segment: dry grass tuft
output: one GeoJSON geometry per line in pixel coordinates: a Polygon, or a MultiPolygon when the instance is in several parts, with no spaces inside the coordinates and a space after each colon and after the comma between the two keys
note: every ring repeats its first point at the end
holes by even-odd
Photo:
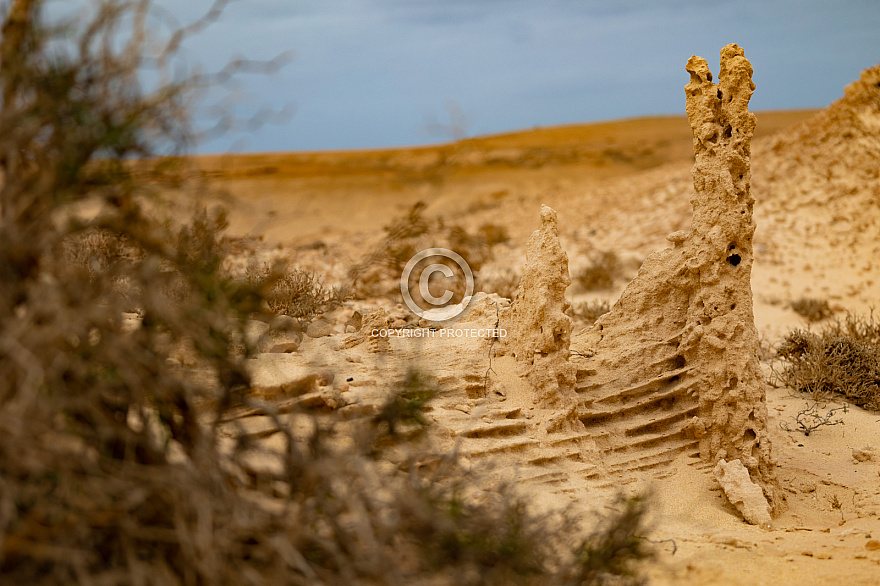
{"type": "Polygon", "coordinates": [[[596,251],[590,255],[590,264],[579,271],[573,277],[573,281],[581,291],[605,290],[613,287],[616,280],[622,276],[623,267],[619,257],[614,251],[596,251]]]}
{"type": "Polygon", "coordinates": [[[579,318],[591,324],[595,322],[598,318],[607,313],[612,309],[608,300],[594,300],[589,302],[581,302],[573,305],[571,310],[574,317],[579,318]]]}
{"type": "Polygon", "coordinates": [[[848,314],[844,320],[831,323],[819,333],[797,330],[785,337],[777,350],[777,356],[786,363],[779,376],[781,381],[795,390],[812,394],[815,400],[825,400],[834,395],[841,395],[853,404],[875,410],[880,409],[880,325],[871,313],[867,317],[848,314]]]}
{"type": "Polygon", "coordinates": [[[789,304],[790,308],[798,314],[805,318],[810,322],[818,322],[830,317],[834,314],[827,301],[805,297],[794,301],[789,304]]]}

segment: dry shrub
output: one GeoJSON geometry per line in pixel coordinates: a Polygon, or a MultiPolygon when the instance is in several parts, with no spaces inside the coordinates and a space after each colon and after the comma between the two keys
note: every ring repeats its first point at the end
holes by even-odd
{"type": "Polygon", "coordinates": [[[573,567],[573,573],[569,574],[567,583],[582,586],[600,586],[611,584],[631,586],[645,583],[637,572],[637,562],[653,557],[653,552],[644,537],[640,534],[643,530],[647,511],[648,497],[643,495],[630,498],[619,496],[615,512],[600,522],[599,527],[576,549],[576,561],[573,567]]]}
{"type": "Polygon", "coordinates": [[[595,251],[590,256],[590,263],[574,275],[573,281],[581,291],[603,290],[612,288],[615,282],[622,274],[622,265],[619,257],[614,251],[595,251]]]}
{"type": "Polygon", "coordinates": [[[479,234],[472,234],[468,232],[460,226],[451,226],[447,228],[447,247],[461,255],[473,270],[479,270],[483,264],[491,258],[491,249],[486,240],[479,234]]]}
{"type": "Polygon", "coordinates": [[[833,312],[829,306],[827,300],[823,300],[803,297],[790,303],[790,308],[798,314],[805,318],[810,322],[819,322],[832,316],[833,312]]]}
{"type": "Polygon", "coordinates": [[[610,303],[606,300],[595,300],[588,302],[580,302],[572,306],[572,314],[576,317],[584,320],[589,323],[594,323],[597,319],[611,310],[610,303]]]}
{"type": "Polygon", "coordinates": [[[478,230],[478,234],[488,246],[493,246],[499,244],[504,244],[510,242],[510,237],[506,229],[502,226],[490,223],[484,223],[478,230]]]}
{"type": "Polygon", "coordinates": [[[224,222],[222,215],[205,213],[183,227],[159,219],[149,188],[162,177],[137,178],[130,158],[155,154],[156,148],[179,142],[186,127],[185,106],[193,86],[182,82],[145,91],[138,76],[144,64],[165,68],[181,37],[167,39],[167,54],[145,54],[155,40],[146,28],[148,3],[100,4],[82,26],[43,27],[40,1],[17,0],[5,8],[0,55],[0,165],[4,179],[0,191],[0,437],[0,571],[4,582],[19,584],[229,584],[242,583],[248,574],[271,572],[281,558],[270,542],[278,531],[277,520],[233,491],[232,465],[221,458],[204,404],[236,405],[243,397],[249,381],[242,360],[229,355],[230,340],[241,325],[239,317],[257,309],[259,300],[249,289],[220,277],[217,230],[224,222]],[[189,339],[215,381],[211,394],[168,362],[164,349],[189,339]],[[123,312],[135,305],[144,319],[132,332],[124,323],[123,312]],[[89,220],[79,219],[73,208],[85,200],[94,205],[98,214],[89,220]],[[166,294],[173,281],[183,293],[176,300],[166,294]],[[135,29],[120,40],[125,24],[135,29]],[[116,285],[126,282],[125,299],[116,285]]]}
{"type": "Polygon", "coordinates": [[[791,417],[792,421],[788,421],[780,422],[780,428],[788,432],[798,431],[808,436],[813,432],[825,426],[834,426],[844,424],[844,420],[838,417],[838,412],[847,413],[848,409],[846,403],[841,407],[832,408],[828,410],[823,414],[821,410],[825,409],[827,406],[806,401],[805,408],[801,410],[795,415],[791,417]]]}
{"type": "MultiPolygon", "coordinates": [[[[356,299],[392,296],[400,297],[399,279],[405,266],[415,254],[429,248],[447,248],[461,255],[474,272],[492,258],[492,245],[509,240],[503,228],[489,224],[483,226],[475,233],[470,233],[461,226],[445,224],[442,219],[431,220],[424,216],[425,202],[418,202],[403,216],[384,228],[385,236],[375,251],[367,255],[349,270],[347,288],[356,299]]],[[[440,258],[435,261],[449,266],[459,278],[454,288],[460,299],[466,288],[461,271],[451,259],[440,258]]]]}
{"type": "Polygon", "coordinates": [[[89,228],[82,232],[72,234],[66,238],[63,244],[64,259],[74,268],[84,271],[92,281],[112,268],[116,263],[135,260],[141,256],[141,252],[129,244],[125,234],[115,234],[108,231],[94,228],[89,228]]]}
{"type": "Polygon", "coordinates": [[[389,295],[399,291],[398,280],[405,265],[420,249],[419,241],[431,228],[430,222],[423,217],[425,202],[417,202],[406,215],[383,228],[386,234],[377,249],[368,254],[359,262],[348,270],[348,281],[345,286],[355,298],[360,299],[389,295]]]}
{"type": "Polygon", "coordinates": [[[338,287],[326,288],[320,279],[308,271],[296,267],[289,271],[279,266],[272,270],[265,266],[259,269],[249,267],[247,273],[247,282],[261,291],[270,311],[276,315],[288,315],[304,321],[308,321],[340,305],[345,299],[346,293],[338,287]]]}
{"type": "Polygon", "coordinates": [[[819,334],[797,329],[783,338],[776,355],[786,363],[779,376],[783,383],[798,391],[811,393],[815,400],[824,400],[833,395],[841,395],[856,405],[876,410],[880,409],[880,325],[871,313],[867,316],[847,315],[844,321],[836,321],[824,328],[819,334]]]}
{"type": "Polygon", "coordinates": [[[478,275],[476,282],[477,290],[488,293],[496,293],[501,297],[512,300],[517,292],[521,279],[521,275],[514,270],[506,267],[500,270],[496,270],[489,272],[485,270],[478,275]]]}
{"type": "MultiPolygon", "coordinates": [[[[149,188],[163,178],[157,168],[148,182],[135,176],[130,158],[154,154],[156,145],[183,139],[190,86],[184,83],[144,91],[137,74],[143,65],[161,66],[185,34],[171,36],[159,58],[147,59],[149,3],[101,3],[85,27],[43,28],[39,2],[17,0],[7,9],[0,48],[0,164],[4,178],[0,191],[0,459],[0,574],[8,584],[113,584],[176,585],[303,584],[525,583],[557,582],[553,527],[529,516],[523,504],[503,491],[499,502],[471,500],[449,483],[419,473],[415,465],[389,469],[350,441],[333,442],[334,419],[322,425],[313,414],[280,415],[276,406],[251,397],[245,357],[235,355],[235,341],[244,338],[244,317],[258,312],[263,299],[254,288],[223,274],[222,213],[205,211],[183,226],[161,219],[149,188]],[[171,364],[166,349],[189,339],[209,382],[171,364]],[[272,426],[255,438],[233,414],[244,408],[263,413],[272,426]],[[73,263],[65,253],[81,234],[102,234],[77,257],[73,263]],[[87,199],[99,205],[98,215],[79,221],[69,207],[87,199]],[[142,318],[137,328],[128,326],[122,313],[133,304],[142,318]],[[271,434],[282,448],[270,450],[258,440],[271,434]],[[255,468],[247,457],[256,454],[274,465],[255,468]],[[114,285],[121,280],[130,284],[126,300],[114,285]],[[121,41],[116,32],[134,27],[121,41]],[[51,37],[61,30],[74,38],[51,37]]],[[[417,424],[423,398],[402,394],[404,403],[364,426],[374,434],[417,424]]],[[[179,173],[168,181],[183,190],[179,173]]]]}

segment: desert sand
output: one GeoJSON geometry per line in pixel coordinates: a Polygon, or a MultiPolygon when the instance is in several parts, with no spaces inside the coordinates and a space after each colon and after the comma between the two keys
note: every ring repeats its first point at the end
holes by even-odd
{"type": "MultiPolygon", "coordinates": [[[[715,86],[704,62],[689,62],[688,119],[680,116],[542,129],[414,149],[201,157],[201,170],[225,188],[233,235],[248,237],[238,268],[279,257],[318,275],[328,284],[338,284],[389,236],[382,230],[422,200],[424,217],[471,232],[488,223],[506,230],[510,240],[496,243],[476,273],[478,285],[494,275],[514,275],[513,300],[488,286],[474,296],[466,314],[447,328],[506,329],[511,337],[376,337],[367,330],[417,328],[420,320],[402,304],[394,276],[378,278],[387,294],[355,297],[330,313],[286,352],[265,352],[251,362],[256,386],[263,397],[336,411],[352,421],[376,412],[388,383],[414,364],[434,377],[442,391],[429,407],[432,440],[460,454],[462,467],[476,471],[483,491],[511,482],[540,510],[568,507],[587,523],[620,491],[654,495],[648,537],[658,542],[658,558],[644,567],[653,584],[877,584],[880,580],[880,453],[853,451],[880,446],[880,415],[850,405],[843,423],[807,435],[783,429],[804,406],[804,398],[771,380],[771,349],[788,331],[808,326],[787,304],[802,297],[826,298],[836,312],[867,312],[880,295],[880,65],[846,88],[844,97],[822,111],[748,113],[750,66],[731,48],[715,86]],[[718,483],[718,461],[742,461],[773,519],[748,523],[718,483]],[[596,251],[615,251],[626,273],[606,290],[583,292],[570,283],[596,251]],[[617,305],[593,325],[569,318],[569,304],[598,298],[617,305]]],[[[262,417],[253,416],[247,426],[258,433],[262,417]]],[[[417,244],[440,247],[427,233],[417,244]]]]}

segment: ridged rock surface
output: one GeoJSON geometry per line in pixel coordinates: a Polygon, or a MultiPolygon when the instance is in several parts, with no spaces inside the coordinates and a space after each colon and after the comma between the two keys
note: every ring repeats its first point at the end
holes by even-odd
{"type": "Polygon", "coordinates": [[[696,161],[692,171],[695,191],[691,229],[669,235],[673,247],[650,255],[611,311],[572,342],[578,368],[577,391],[581,399],[580,418],[589,430],[596,429],[598,446],[608,453],[619,455],[621,469],[649,467],[670,461],[682,452],[696,453],[708,464],[739,458],[775,510],[779,497],[766,422],[767,416],[764,388],[757,357],[759,343],[753,317],[750,278],[753,257],[752,240],[755,228],[752,217],[754,199],[750,193],[750,142],[756,122],[747,105],[754,89],[751,65],[738,45],[728,45],[722,50],[719,83],[715,85],[705,59],[693,56],[686,65],[691,81],[685,86],[687,115],[691,124],[696,161]]]}

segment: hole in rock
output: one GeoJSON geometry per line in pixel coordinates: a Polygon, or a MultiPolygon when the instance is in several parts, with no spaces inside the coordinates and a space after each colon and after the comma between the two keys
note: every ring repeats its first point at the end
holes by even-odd
{"type": "Polygon", "coordinates": [[[731,304],[730,309],[733,310],[736,308],[736,304],[734,303],[735,304],[731,304]]]}
{"type": "Polygon", "coordinates": [[[735,242],[731,242],[728,246],[728,251],[730,251],[737,247],[735,242]]]}
{"type": "Polygon", "coordinates": [[[756,433],[751,429],[746,429],[744,433],[744,438],[748,441],[754,441],[757,437],[756,433]]]}
{"type": "Polygon", "coordinates": [[[732,126],[728,125],[724,128],[723,135],[726,138],[730,138],[732,135],[732,126]]]}
{"type": "Polygon", "coordinates": [[[717,92],[717,96],[719,100],[722,99],[722,90],[719,88],[717,92]]]}
{"type": "Polygon", "coordinates": [[[735,389],[737,387],[738,383],[738,379],[735,375],[729,379],[729,380],[727,384],[727,388],[731,390],[735,389]]]}
{"type": "MultiPolygon", "coordinates": [[[[713,79],[712,73],[710,71],[707,75],[707,77],[708,81],[712,81],[713,79]]],[[[880,85],[879,83],[878,85],[880,85]]]]}
{"type": "Polygon", "coordinates": [[[684,367],[686,362],[684,357],[681,355],[676,355],[673,360],[673,362],[674,368],[679,369],[684,367]]]}
{"type": "Polygon", "coordinates": [[[741,257],[737,254],[733,254],[728,257],[727,260],[732,266],[737,266],[741,261],[741,257]]]}

